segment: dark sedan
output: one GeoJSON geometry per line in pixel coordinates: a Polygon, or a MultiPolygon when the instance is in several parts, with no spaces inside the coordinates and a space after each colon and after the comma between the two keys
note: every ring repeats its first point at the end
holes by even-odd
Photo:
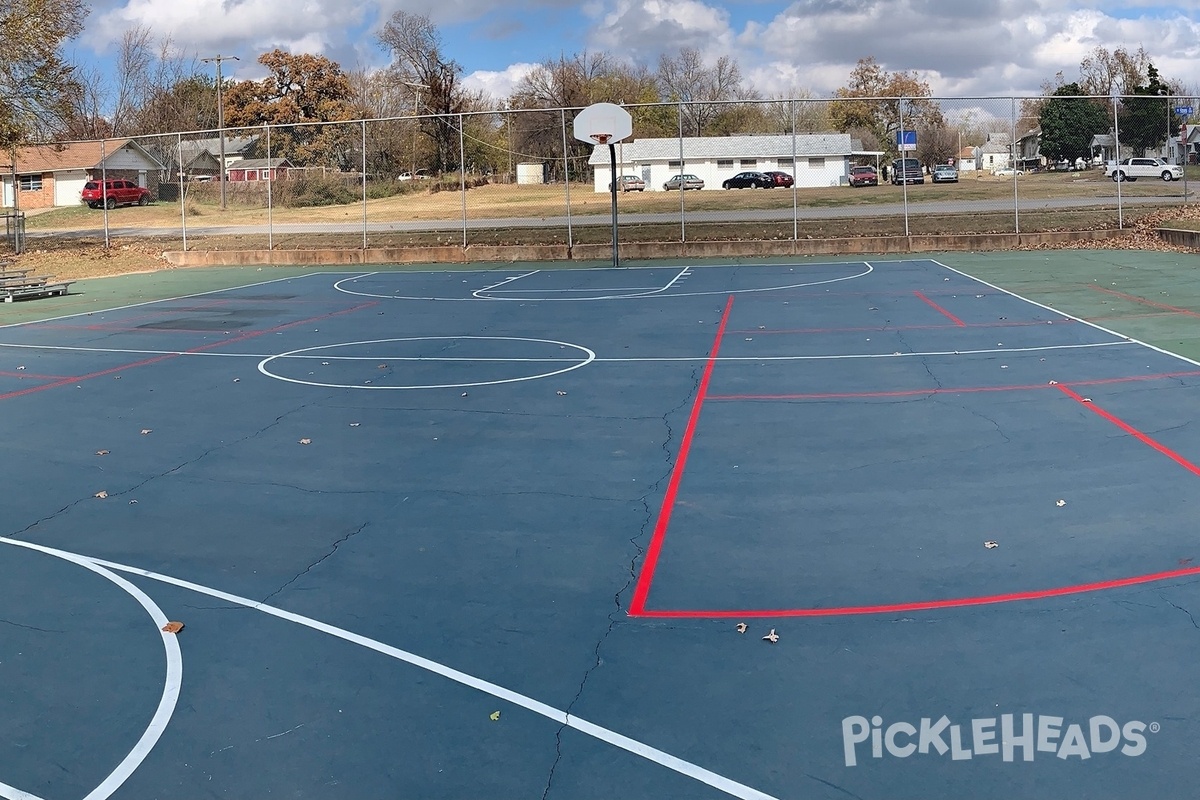
{"type": "Polygon", "coordinates": [[[766,173],[754,171],[742,172],[722,182],[722,189],[745,188],[772,188],[775,184],[774,179],[766,173]]]}

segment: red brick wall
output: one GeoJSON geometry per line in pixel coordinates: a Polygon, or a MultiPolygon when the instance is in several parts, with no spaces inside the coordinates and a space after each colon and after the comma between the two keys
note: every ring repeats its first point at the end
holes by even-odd
{"type": "Polygon", "coordinates": [[[33,209],[53,207],[54,203],[54,178],[53,173],[44,173],[42,177],[42,188],[38,190],[20,190],[22,175],[17,176],[18,205],[22,209],[33,209]]]}

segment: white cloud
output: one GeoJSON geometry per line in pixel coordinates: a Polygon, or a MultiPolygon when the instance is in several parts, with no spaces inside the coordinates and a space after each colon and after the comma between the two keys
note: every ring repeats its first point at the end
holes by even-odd
{"type": "Polygon", "coordinates": [[[467,75],[463,79],[462,83],[464,87],[474,90],[481,90],[499,101],[510,96],[518,83],[538,65],[530,63],[518,63],[509,66],[505,69],[500,71],[478,70],[467,75]]]}

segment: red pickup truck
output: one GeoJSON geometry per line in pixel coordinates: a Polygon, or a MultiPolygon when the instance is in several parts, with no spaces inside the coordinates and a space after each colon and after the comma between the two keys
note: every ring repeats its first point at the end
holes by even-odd
{"type": "Polygon", "coordinates": [[[112,210],[118,205],[131,205],[135,204],[143,206],[149,203],[151,198],[149,190],[129,180],[117,179],[109,179],[104,181],[96,180],[90,180],[86,182],[81,194],[81,200],[93,209],[99,208],[103,205],[112,210]]]}
{"type": "Polygon", "coordinates": [[[878,176],[874,167],[870,166],[852,166],[849,171],[849,183],[851,187],[870,186],[878,186],[878,176]]]}

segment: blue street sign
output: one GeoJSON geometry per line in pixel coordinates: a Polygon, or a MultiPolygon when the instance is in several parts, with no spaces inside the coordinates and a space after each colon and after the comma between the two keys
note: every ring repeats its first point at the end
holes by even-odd
{"type": "Polygon", "coordinates": [[[910,151],[916,149],[917,141],[916,131],[908,130],[896,132],[896,140],[897,148],[902,151],[910,151]]]}
{"type": "Polygon", "coordinates": [[[1178,106],[1174,108],[1176,115],[1185,116],[1189,116],[1193,114],[1194,110],[1192,106],[1178,106]]]}

